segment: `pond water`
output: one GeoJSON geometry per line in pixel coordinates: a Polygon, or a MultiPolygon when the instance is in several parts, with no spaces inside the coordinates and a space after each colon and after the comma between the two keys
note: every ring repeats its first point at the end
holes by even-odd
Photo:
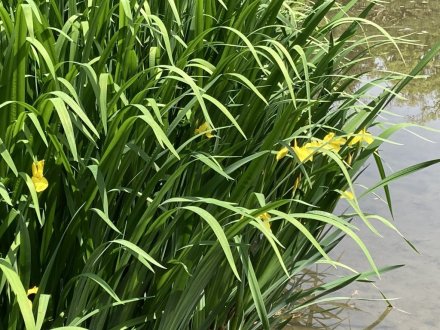
{"type": "MultiPolygon", "coordinates": [[[[415,253],[402,238],[386,228],[379,227],[384,238],[377,237],[361,226],[362,231],[361,236],[367,244],[378,266],[402,264],[406,266],[383,275],[381,280],[377,280],[375,285],[356,283],[338,295],[347,295],[356,298],[382,299],[381,292],[388,298],[400,298],[389,302],[395,307],[389,310],[385,301],[365,301],[353,300],[338,306],[332,313],[338,313],[339,321],[329,313],[327,320],[313,320],[314,328],[321,321],[332,329],[384,329],[423,330],[440,329],[440,303],[439,299],[440,281],[440,164],[434,166],[401,179],[390,185],[394,212],[394,223],[408,240],[414,244],[420,254],[415,253]]],[[[371,64],[377,68],[394,71],[407,72],[414,66],[429,46],[440,40],[440,1],[436,0],[415,1],[403,0],[392,0],[375,9],[372,18],[388,30],[392,36],[404,36],[426,46],[414,45],[406,45],[400,47],[407,64],[403,63],[392,47],[385,48],[376,54],[371,64]]],[[[388,109],[392,113],[400,116],[384,115],[386,122],[411,122],[440,130],[440,55],[422,72],[430,78],[420,79],[406,88],[402,95],[407,99],[394,102],[388,109]]],[[[414,164],[440,157],[440,133],[412,127],[410,131],[401,131],[392,136],[392,140],[402,145],[383,144],[380,153],[386,164],[388,174],[414,164]],[[434,142],[427,141],[416,135],[420,135],[434,142]]],[[[360,271],[369,269],[366,259],[353,242],[346,238],[334,253],[332,257],[340,257],[341,261],[360,271]]],[[[361,201],[364,211],[383,215],[390,218],[387,204],[374,196],[361,201]]],[[[358,182],[358,191],[362,191],[362,185],[370,186],[380,179],[374,164],[370,164],[358,182]]],[[[305,327],[293,326],[289,329],[306,329],[305,327]]],[[[370,1],[361,1],[363,6],[370,1]]]]}

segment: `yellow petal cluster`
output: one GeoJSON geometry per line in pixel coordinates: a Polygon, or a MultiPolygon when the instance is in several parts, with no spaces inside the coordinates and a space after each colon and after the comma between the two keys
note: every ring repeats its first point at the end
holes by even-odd
{"type": "Polygon", "coordinates": [[[351,146],[357,143],[367,142],[365,143],[370,144],[374,141],[374,139],[371,134],[366,131],[366,129],[363,129],[355,135],[349,144],[351,146]]]}
{"type": "Polygon", "coordinates": [[[206,137],[209,138],[209,139],[214,137],[214,136],[211,132],[212,129],[211,128],[208,122],[206,122],[201,125],[195,130],[195,134],[205,133],[206,137]]]}
{"type": "Polygon", "coordinates": [[[48,182],[46,178],[45,178],[43,174],[44,168],[44,160],[40,160],[40,161],[33,162],[32,167],[32,181],[34,185],[37,192],[41,192],[48,188],[48,182]]]}
{"type": "MultiPolygon", "coordinates": [[[[316,139],[304,144],[303,146],[299,147],[296,140],[292,148],[295,154],[301,163],[308,161],[312,161],[314,152],[322,148],[331,151],[335,153],[339,153],[343,145],[345,145],[347,141],[345,137],[338,136],[333,132],[329,132],[322,140],[316,139]]],[[[366,131],[366,129],[363,129],[355,135],[349,143],[350,147],[357,143],[367,142],[365,143],[370,144],[374,141],[374,139],[371,134],[366,131]]],[[[284,147],[278,151],[276,155],[276,160],[278,161],[284,158],[288,153],[288,147],[284,147]]],[[[349,154],[349,164],[351,163],[353,155],[349,154]]]]}
{"type": "Polygon", "coordinates": [[[264,213],[258,216],[263,222],[263,224],[269,231],[271,228],[271,226],[270,221],[271,217],[269,213],[265,212],[264,213]]]}
{"type": "Polygon", "coordinates": [[[319,146],[316,141],[313,141],[305,144],[304,146],[300,147],[297,144],[296,139],[293,149],[296,155],[300,161],[302,163],[306,161],[312,161],[313,159],[313,153],[315,152],[315,148],[319,147],[319,146]]]}
{"type": "MultiPolygon", "coordinates": [[[[300,147],[297,145],[297,141],[295,139],[295,144],[292,148],[295,154],[301,162],[312,160],[313,160],[313,154],[315,151],[315,149],[320,147],[321,145],[319,141],[312,141],[305,144],[304,146],[300,147]]],[[[278,151],[276,155],[276,160],[278,161],[285,157],[288,153],[288,147],[284,147],[278,151]]]]}
{"type": "Polygon", "coordinates": [[[330,132],[324,137],[322,146],[323,148],[333,152],[338,153],[343,145],[346,143],[346,139],[342,137],[336,137],[334,132],[330,132]]]}

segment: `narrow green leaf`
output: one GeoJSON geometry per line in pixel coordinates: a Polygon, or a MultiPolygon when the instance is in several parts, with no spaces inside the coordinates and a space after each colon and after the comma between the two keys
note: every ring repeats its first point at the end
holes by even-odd
{"type": "Polygon", "coordinates": [[[216,219],[208,212],[198,207],[194,206],[186,206],[181,209],[185,209],[197,214],[206,221],[213,231],[217,238],[220,244],[227,259],[232,270],[236,277],[240,280],[240,276],[239,276],[229,244],[225,233],[220,225],[216,219]]]}
{"type": "Polygon", "coordinates": [[[0,154],[8,166],[9,169],[13,172],[15,176],[18,176],[18,172],[16,167],[8,150],[7,150],[5,145],[2,139],[0,137],[0,154]]]}
{"type": "Polygon", "coordinates": [[[78,154],[76,144],[75,137],[71,120],[67,109],[63,100],[59,98],[51,98],[50,101],[54,106],[57,112],[64,130],[71,152],[75,161],[78,161],[78,154]]]}
{"type": "Polygon", "coordinates": [[[28,188],[31,195],[33,206],[38,220],[41,226],[43,226],[44,222],[41,216],[40,208],[38,198],[37,192],[36,192],[34,184],[31,178],[27,173],[21,172],[19,174],[24,180],[28,188]]]}
{"type": "Polygon", "coordinates": [[[35,320],[33,316],[31,305],[27,297],[25,289],[22,284],[18,275],[12,267],[9,262],[4,259],[0,258],[0,269],[3,273],[12,290],[16,296],[19,307],[27,330],[32,330],[36,329],[35,320]]]}
{"type": "Polygon", "coordinates": [[[109,227],[117,233],[121,235],[123,234],[119,231],[119,230],[108,217],[104,212],[100,210],[95,208],[91,208],[90,210],[96,213],[109,227]]]}

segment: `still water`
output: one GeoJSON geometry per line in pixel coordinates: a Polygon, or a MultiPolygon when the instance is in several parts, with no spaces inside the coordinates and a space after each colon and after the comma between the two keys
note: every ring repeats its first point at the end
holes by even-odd
{"type": "MultiPolygon", "coordinates": [[[[320,306],[324,308],[336,308],[327,313],[316,312],[310,320],[310,326],[315,330],[321,321],[325,326],[320,329],[384,329],[421,330],[440,329],[440,165],[434,166],[401,179],[390,185],[394,211],[394,223],[408,240],[416,246],[420,254],[415,253],[402,238],[386,228],[379,228],[384,237],[380,238],[368,232],[367,228],[360,226],[363,231],[360,235],[366,242],[378,266],[404,264],[404,267],[385,274],[374,284],[355,284],[338,295],[357,298],[382,299],[381,292],[388,298],[399,298],[390,302],[394,308],[388,309],[386,301],[368,301],[352,300],[337,306],[320,306]]],[[[407,39],[416,40],[419,45],[405,45],[400,47],[406,63],[403,63],[392,47],[382,49],[374,55],[374,59],[370,65],[380,70],[407,72],[414,66],[429,46],[440,40],[440,0],[415,1],[403,0],[392,0],[375,9],[371,18],[383,26],[394,36],[403,36],[407,39]]],[[[400,116],[384,115],[386,122],[411,122],[440,130],[440,56],[427,66],[423,74],[430,78],[420,79],[408,86],[402,94],[406,99],[394,102],[387,110],[400,116]]],[[[401,145],[384,144],[381,148],[380,153],[386,163],[388,174],[414,164],[440,157],[440,133],[412,127],[410,131],[399,131],[391,139],[401,145]],[[416,135],[420,135],[432,141],[426,141],[416,135]]],[[[346,239],[332,256],[360,271],[369,269],[366,259],[353,242],[346,239]]],[[[379,214],[389,218],[389,212],[385,203],[378,198],[372,196],[361,201],[364,211],[379,214]]],[[[370,165],[358,182],[358,192],[378,181],[379,177],[374,164],[370,165]]],[[[307,329],[307,327],[294,326],[290,329],[307,329]]],[[[365,5],[370,1],[361,1],[365,5]]]]}

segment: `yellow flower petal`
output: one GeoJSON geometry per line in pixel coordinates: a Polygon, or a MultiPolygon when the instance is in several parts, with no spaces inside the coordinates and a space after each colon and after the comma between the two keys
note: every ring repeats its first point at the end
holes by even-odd
{"type": "Polygon", "coordinates": [[[332,132],[328,133],[324,138],[323,141],[328,142],[334,138],[335,134],[334,132],[332,132]]]}
{"type": "Polygon", "coordinates": [[[41,161],[34,162],[32,165],[32,176],[35,177],[43,177],[44,165],[45,160],[39,160],[41,161]]]}
{"type": "Polygon", "coordinates": [[[211,129],[210,125],[206,122],[201,125],[195,130],[195,134],[205,133],[206,137],[209,138],[209,139],[214,137],[214,136],[211,132],[212,129],[211,129]]]}
{"type": "Polygon", "coordinates": [[[269,213],[266,212],[258,216],[263,222],[263,224],[269,231],[271,228],[271,226],[270,221],[271,217],[269,213]]]}
{"type": "Polygon", "coordinates": [[[48,188],[48,182],[46,178],[44,177],[32,177],[32,181],[35,187],[36,192],[41,192],[48,188]]]}
{"type": "Polygon", "coordinates": [[[285,157],[288,153],[288,149],[287,147],[283,147],[282,149],[277,152],[276,156],[276,160],[278,161],[285,157]]]}
{"type": "Polygon", "coordinates": [[[349,145],[351,146],[357,143],[367,142],[365,143],[370,144],[374,141],[374,139],[371,134],[366,131],[366,129],[363,129],[359,132],[358,132],[356,136],[350,141],[349,145]]]}
{"type": "Polygon", "coordinates": [[[295,144],[293,148],[294,151],[296,155],[302,164],[305,161],[312,161],[313,159],[313,157],[314,149],[310,148],[312,145],[310,144],[299,148],[295,139],[295,144]]]}
{"type": "Polygon", "coordinates": [[[350,141],[349,145],[352,146],[360,142],[361,140],[362,139],[358,136],[356,136],[350,141]]]}
{"type": "Polygon", "coordinates": [[[269,221],[264,221],[263,224],[268,230],[271,230],[271,225],[269,221]]]}
{"type": "Polygon", "coordinates": [[[340,151],[341,147],[339,144],[329,143],[323,146],[326,150],[332,151],[336,153],[338,153],[340,151]]]}
{"type": "Polygon", "coordinates": [[[342,192],[341,194],[341,198],[342,198],[349,200],[353,200],[354,198],[354,194],[350,191],[347,190],[347,191],[342,192]]]}
{"type": "Polygon", "coordinates": [[[37,163],[35,162],[33,163],[32,164],[32,176],[34,177],[38,176],[37,163]]]}
{"type": "Polygon", "coordinates": [[[40,161],[33,162],[32,167],[32,181],[34,185],[37,192],[41,192],[45,190],[48,186],[48,182],[43,173],[44,171],[44,160],[40,160],[40,161]]]}
{"type": "Polygon", "coordinates": [[[304,145],[305,148],[319,148],[323,145],[322,142],[314,140],[314,141],[309,142],[304,145]]]}
{"type": "Polygon", "coordinates": [[[374,142],[374,139],[370,133],[366,132],[363,137],[363,140],[368,144],[372,144],[370,143],[374,142]]]}
{"type": "Polygon", "coordinates": [[[340,150],[342,145],[346,144],[346,139],[342,137],[335,137],[335,133],[334,132],[330,132],[324,137],[323,142],[324,142],[323,147],[327,150],[334,151],[332,152],[338,153],[340,150]]]}
{"type": "Polygon", "coordinates": [[[27,296],[34,294],[37,294],[38,290],[38,288],[39,287],[35,286],[32,288],[27,290],[27,296]]]}
{"type": "Polygon", "coordinates": [[[259,218],[264,221],[266,221],[270,220],[271,217],[269,213],[265,212],[263,214],[259,215],[259,218]]]}

